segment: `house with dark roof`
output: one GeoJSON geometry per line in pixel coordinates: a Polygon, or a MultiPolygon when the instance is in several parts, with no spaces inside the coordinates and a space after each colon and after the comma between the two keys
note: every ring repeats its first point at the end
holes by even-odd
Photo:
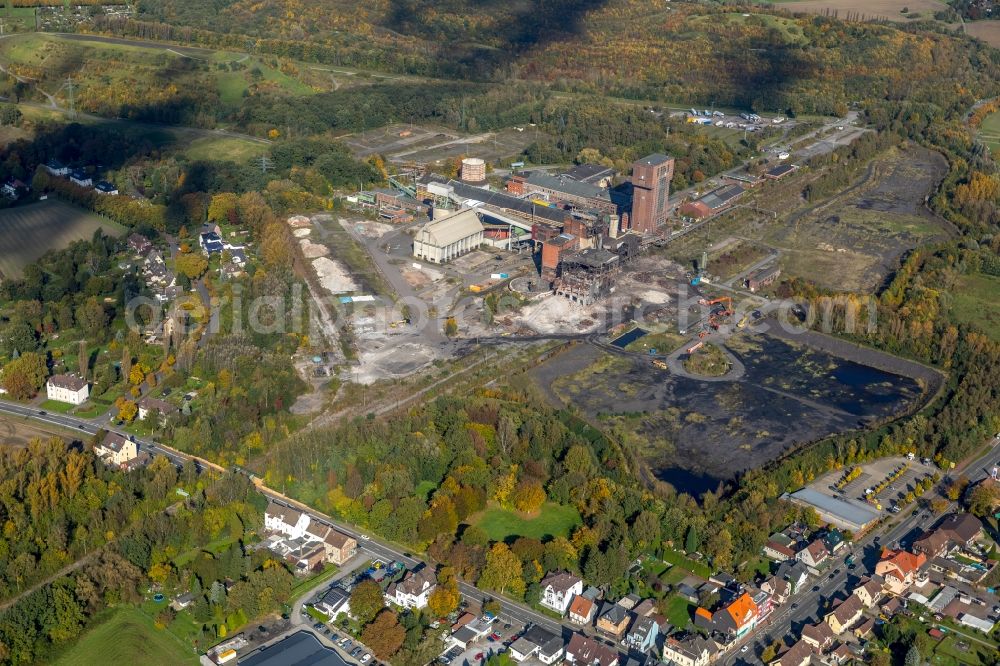
{"type": "Polygon", "coordinates": [[[57,374],[48,378],[46,385],[46,394],[48,399],[79,406],[89,398],[89,383],[80,376],[67,374],[57,374]]]}
{"type": "Polygon", "coordinates": [[[847,599],[836,604],[833,609],[824,619],[826,623],[835,634],[839,635],[846,631],[862,617],[864,605],[857,595],[852,594],[847,599]]]}
{"type": "Polygon", "coordinates": [[[922,553],[929,558],[942,557],[957,549],[969,547],[982,534],[982,523],[977,517],[969,513],[948,514],[931,530],[927,532],[915,541],[912,546],[913,552],[922,553]]]}
{"type": "Polygon", "coordinates": [[[790,594],[796,594],[802,590],[808,581],[809,575],[808,567],[800,561],[785,561],[778,565],[775,572],[775,576],[788,582],[790,586],[790,594]]]}
{"type": "Polygon", "coordinates": [[[564,650],[564,643],[562,638],[538,625],[533,625],[519,638],[510,645],[510,655],[514,660],[519,662],[534,658],[545,664],[553,664],[563,656],[564,650]]]}
{"type": "Polygon", "coordinates": [[[545,607],[557,612],[561,615],[565,615],[573,598],[583,592],[583,581],[579,576],[563,571],[548,574],[540,583],[542,590],[540,604],[545,607]]]}
{"type": "Polygon", "coordinates": [[[791,586],[789,582],[777,576],[769,576],[761,585],[761,589],[768,594],[769,594],[774,604],[782,604],[786,602],[791,592],[791,586]]]}
{"type": "Polygon", "coordinates": [[[803,627],[801,631],[801,639],[821,652],[826,650],[831,647],[836,637],[833,631],[826,622],[820,622],[815,624],[808,624],[803,627]]]}
{"type": "Polygon", "coordinates": [[[338,587],[332,587],[315,603],[315,608],[333,620],[342,614],[350,615],[350,597],[345,591],[338,587]]]}
{"type": "Polygon", "coordinates": [[[822,540],[818,538],[813,540],[803,549],[796,554],[795,559],[801,562],[807,566],[811,572],[815,572],[827,559],[830,554],[822,540]]]}
{"type": "Polygon", "coordinates": [[[87,174],[85,170],[81,169],[73,169],[69,175],[69,180],[74,184],[80,187],[93,187],[93,182],[91,176],[87,174]]]}
{"type": "Polygon", "coordinates": [[[415,569],[407,571],[401,580],[390,584],[386,591],[386,598],[389,602],[397,605],[405,609],[420,608],[426,607],[429,596],[436,586],[436,576],[433,570],[427,565],[422,565],[415,569]]]}
{"type": "Polygon", "coordinates": [[[808,666],[814,661],[820,663],[818,654],[813,646],[804,640],[800,640],[789,648],[779,653],[777,657],[769,663],[772,666],[808,666]]]}
{"type": "Polygon", "coordinates": [[[117,186],[107,181],[101,180],[96,183],[94,189],[98,194],[107,195],[118,195],[119,193],[117,186]]]}
{"type": "Polygon", "coordinates": [[[578,633],[573,633],[565,652],[565,658],[568,663],[583,666],[617,666],[619,662],[619,657],[616,651],[593,639],[578,633]]]}
{"type": "Polygon", "coordinates": [[[309,515],[297,509],[271,501],[265,511],[264,522],[265,530],[282,534],[291,539],[301,538],[305,536],[311,519],[309,515]]]}
{"type": "Polygon", "coordinates": [[[138,409],[138,418],[143,421],[154,411],[158,413],[161,424],[165,423],[170,416],[179,412],[179,408],[171,403],[146,395],[141,398],[137,403],[138,409]]]}
{"type": "Polygon", "coordinates": [[[153,246],[150,240],[140,234],[133,232],[128,236],[127,241],[128,247],[134,251],[138,256],[144,256],[151,250],[153,246]]]}
{"type": "Polygon", "coordinates": [[[630,624],[633,616],[627,609],[622,606],[617,604],[605,603],[599,616],[595,627],[601,632],[609,636],[614,638],[616,642],[622,639],[630,624]]]}
{"type": "Polygon", "coordinates": [[[882,581],[870,578],[865,578],[855,589],[853,594],[857,596],[862,603],[867,608],[872,608],[882,597],[882,581]]]}
{"type": "Polygon", "coordinates": [[[663,658],[666,663],[678,666],[708,666],[718,655],[718,647],[714,642],[695,633],[691,633],[678,637],[669,637],[665,640],[663,648],[663,658]]]}
{"type": "Polygon", "coordinates": [[[94,447],[94,453],[106,464],[110,466],[121,466],[127,464],[138,456],[138,450],[135,442],[118,433],[112,432],[107,432],[102,441],[94,447]]]}
{"type": "Polygon", "coordinates": [[[308,530],[308,535],[319,542],[324,550],[327,561],[331,562],[339,566],[344,564],[356,554],[358,545],[356,539],[342,532],[331,526],[313,520],[308,530]]]}

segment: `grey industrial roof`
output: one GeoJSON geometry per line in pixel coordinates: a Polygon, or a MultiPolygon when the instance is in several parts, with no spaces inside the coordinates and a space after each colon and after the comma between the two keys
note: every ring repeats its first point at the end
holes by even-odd
{"type": "Polygon", "coordinates": [[[597,164],[580,164],[572,167],[563,174],[568,177],[581,182],[592,183],[603,178],[614,176],[614,171],[612,168],[597,164]]]}
{"type": "Polygon", "coordinates": [[[342,659],[333,649],[323,646],[312,633],[303,630],[297,632],[278,642],[262,649],[246,658],[239,659],[241,666],[347,666],[347,662],[342,659]]]}
{"type": "Polygon", "coordinates": [[[520,199],[510,195],[468,185],[457,180],[447,180],[440,176],[432,175],[425,180],[429,182],[435,182],[449,185],[459,197],[502,209],[511,210],[561,224],[567,219],[568,215],[564,210],[537,205],[528,200],[520,199]]]}
{"type": "Polygon", "coordinates": [[[807,487],[791,494],[793,499],[816,508],[821,517],[841,527],[853,530],[857,530],[878,518],[879,514],[877,510],[835,498],[824,494],[812,488],[807,487]]]}
{"type": "Polygon", "coordinates": [[[563,176],[554,176],[540,172],[536,172],[529,175],[525,181],[530,185],[534,185],[555,191],[580,197],[600,199],[610,201],[610,196],[608,190],[592,184],[576,180],[571,177],[563,176]]]}
{"type": "Polygon", "coordinates": [[[715,210],[726,205],[739,196],[743,194],[744,190],[741,185],[733,185],[721,187],[700,198],[699,201],[707,205],[710,209],[715,210]]]}
{"type": "Polygon", "coordinates": [[[782,164],[772,168],[765,173],[770,176],[775,177],[779,177],[784,175],[792,171],[796,168],[794,165],[788,164],[782,164]]]}

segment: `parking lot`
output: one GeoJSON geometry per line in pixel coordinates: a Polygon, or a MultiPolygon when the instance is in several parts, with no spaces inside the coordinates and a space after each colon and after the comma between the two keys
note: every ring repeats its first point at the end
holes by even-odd
{"type": "Polygon", "coordinates": [[[442,654],[438,661],[445,666],[476,666],[495,654],[505,652],[509,649],[509,645],[524,631],[525,624],[508,622],[504,619],[498,619],[492,626],[492,632],[480,639],[467,645],[464,649],[460,646],[454,646],[442,654]]]}
{"type": "Polygon", "coordinates": [[[838,483],[850,469],[850,467],[833,472],[817,479],[810,487],[828,496],[851,502],[864,502],[871,505],[866,499],[875,501],[882,511],[890,511],[895,504],[914,488],[916,482],[936,472],[938,468],[929,460],[925,462],[920,459],[909,460],[903,456],[896,456],[873,461],[860,466],[861,472],[857,477],[840,487],[838,483]],[[879,492],[870,492],[900,469],[904,470],[899,477],[889,482],[887,486],[879,492]]]}

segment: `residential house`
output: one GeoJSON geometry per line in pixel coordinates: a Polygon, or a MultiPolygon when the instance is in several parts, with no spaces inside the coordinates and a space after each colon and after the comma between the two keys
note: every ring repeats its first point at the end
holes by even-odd
{"type": "Polygon", "coordinates": [[[833,557],[848,547],[848,543],[844,537],[843,533],[838,529],[832,527],[823,537],[823,542],[829,554],[833,557]]]}
{"type": "Polygon", "coordinates": [[[593,639],[575,632],[565,650],[565,659],[568,663],[583,666],[617,666],[619,662],[619,657],[616,651],[593,639]]]}
{"type": "Polygon", "coordinates": [[[808,666],[814,659],[818,661],[818,656],[813,646],[808,643],[804,640],[800,640],[792,646],[778,655],[775,659],[770,662],[771,666],[808,666]]]}
{"type": "Polygon", "coordinates": [[[788,599],[791,593],[791,587],[790,583],[782,578],[775,576],[769,576],[761,585],[761,589],[765,592],[770,595],[773,604],[783,605],[788,599]]]}
{"type": "Polygon", "coordinates": [[[691,603],[698,604],[700,597],[698,590],[690,585],[682,582],[675,587],[675,592],[680,596],[691,603]]]}
{"type": "Polygon", "coordinates": [[[631,611],[641,602],[641,598],[639,595],[632,593],[623,597],[616,602],[619,605],[631,611]]]}
{"type": "Polygon", "coordinates": [[[338,587],[331,587],[320,599],[314,606],[317,610],[323,613],[333,620],[342,614],[350,615],[350,595],[338,587]]]}
{"type": "Polygon", "coordinates": [[[812,541],[803,549],[796,553],[795,559],[806,565],[811,572],[815,573],[820,566],[827,560],[829,553],[822,539],[817,538],[812,541]]]}
{"type": "Polygon", "coordinates": [[[179,611],[187,608],[193,603],[195,598],[193,593],[190,592],[186,592],[177,596],[172,600],[170,605],[174,610],[179,611]]]}
{"type": "Polygon", "coordinates": [[[790,594],[797,594],[803,590],[808,581],[809,575],[808,567],[800,561],[797,560],[793,562],[786,561],[779,564],[775,572],[775,577],[780,578],[788,582],[790,587],[790,594]]]}
{"type": "Polygon", "coordinates": [[[265,514],[265,530],[280,533],[291,539],[297,539],[305,536],[310,522],[310,515],[289,506],[283,505],[272,501],[268,505],[265,514]]]}
{"type": "Polygon", "coordinates": [[[295,555],[294,562],[297,574],[307,574],[314,571],[322,565],[326,558],[325,550],[320,545],[313,542],[309,542],[301,547],[295,555]]]}
{"type": "Polygon", "coordinates": [[[647,653],[655,647],[659,629],[657,622],[652,617],[640,617],[633,624],[626,635],[625,640],[625,645],[631,650],[641,653],[647,653]]]}
{"type": "Polygon", "coordinates": [[[216,253],[220,253],[225,249],[221,238],[217,232],[213,231],[200,233],[199,240],[199,244],[203,251],[208,255],[216,253]]]}
{"type": "Polygon", "coordinates": [[[389,602],[407,609],[426,607],[429,596],[436,586],[436,575],[430,567],[424,565],[413,570],[407,571],[401,580],[390,584],[386,591],[386,597],[389,602]]]}
{"type": "Polygon", "coordinates": [[[117,186],[107,181],[101,180],[96,183],[94,189],[98,194],[107,195],[118,195],[119,193],[117,186]]]}
{"type": "Polygon", "coordinates": [[[93,187],[93,179],[82,169],[74,169],[69,173],[69,178],[72,183],[80,187],[93,187]]]}
{"type": "Polygon", "coordinates": [[[905,551],[884,549],[880,561],[876,564],[875,574],[882,577],[884,581],[884,589],[895,595],[900,595],[915,583],[919,583],[921,579],[921,570],[928,561],[924,553],[913,554],[905,551]]]}
{"type": "Polygon", "coordinates": [[[151,250],[153,246],[150,240],[140,234],[133,232],[128,236],[127,241],[128,246],[139,256],[145,256],[151,250]]]}
{"type": "Polygon", "coordinates": [[[57,374],[49,378],[46,383],[46,391],[48,399],[79,406],[89,398],[89,383],[81,377],[75,375],[57,374]]]}
{"type": "Polygon", "coordinates": [[[747,590],[757,608],[757,617],[756,621],[759,623],[769,615],[773,608],[773,600],[770,594],[762,589],[748,588],[747,590]]]}
{"type": "Polygon", "coordinates": [[[533,625],[523,635],[510,645],[510,655],[514,660],[519,662],[534,658],[545,664],[553,664],[563,656],[564,644],[562,638],[538,625],[533,625]]]}
{"type": "Polygon", "coordinates": [[[617,641],[621,641],[632,619],[632,615],[627,609],[620,605],[616,604],[605,603],[604,607],[597,620],[596,627],[599,631],[613,638],[617,641]]]}
{"type": "Polygon", "coordinates": [[[64,177],[68,175],[70,171],[69,167],[60,162],[59,160],[53,159],[47,161],[44,167],[51,175],[64,177]]]}
{"type": "Polygon", "coordinates": [[[158,414],[161,425],[166,423],[166,421],[170,416],[179,412],[179,408],[168,402],[147,395],[140,399],[137,404],[138,408],[138,416],[140,420],[144,420],[155,410],[158,414]]]}
{"type": "Polygon", "coordinates": [[[30,188],[25,183],[18,179],[8,179],[0,188],[5,196],[13,200],[17,200],[22,192],[30,188]]]}
{"type": "Polygon", "coordinates": [[[874,629],[875,623],[875,618],[867,618],[855,627],[852,632],[856,638],[863,639],[870,635],[874,629]]]}
{"type": "Polygon", "coordinates": [[[822,652],[828,649],[832,646],[835,639],[835,634],[827,622],[820,622],[815,624],[808,624],[803,627],[801,631],[801,639],[815,648],[817,652],[822,652]]]}
{"type": "Polygon", "coordinates": [[[94,452],[106,465],[122,466],[137,458],[138,454],[136,443],[120,434],[113,432],[108,432],[100,443],[95,446],[94,452]]]}
{"type": "Polygon", "coordinates": [[[975,516],[969,513],[949,514],[941,520],[937,526],[923,535],[913,543],[912,550],[917,553],[922,553],[929,559],[936,557],[942,557],[954,550],[968,548],[982,534],[982,522],[975,516]]]}
{"type": "Polygon", "coordinates": [[[309,532],[311,536],[320,541],[325,552],[325,556],[328,561],[339,566],[344,564],[356,554],[358,545],[356,539],[328,525],[319,523],[311,526],[309,532]]]}
{"type": "Polygon", "coordinates": [[[759,617],[759,609],[749,593],[743,593],[727,606],[712,615],[713,623],[718,630],[737,638],[742,636],[753,629],[759,617]]]}
{"type": "Polygon", "coordinates": [[[663,657],[665,662],[677,666],[706,666],[715,661],[718,655],[718,648],[714,642],[695,633],[691,633],[678,638],[668,637],[664,643],[663,650],[663,657]]]}
{"type": "Polygon", "coordinates": [[[576,595],[571,602],[568,611],[569,621],[575,624],[584,625],[589,625],[592,623],[596,609],[596,603],[592,600],[582,595],[576,595]]]}
{"type": "Polygon", "coordinates": [[[542,606],[557,612],[561,615],[565,615],[574,596],[581,594],[583,590],[583,582],[581,578],[568,572],[556,572],[545,577],[541,582],[542,593],[540,602],[542,606]]]}
{"type": "Polygon", "coordinates": [[[651,599],[642,599],[635,607],[630,610],[638,617],[649,617],[655,615],[657,610],[656,603],[651,599]]]}
{"type": "Polygon", "coordinates": [[[782,532],[779,532],[770,536],[762,551],[764,556],[772,560],[780,562],[787,560],[794,559],[798,550],[798,540],[782,532]]]}
{"type": "Polygon", "coordinates": [[[868,578],[863,580],[859,586],[855,588],[854,593],[861,601],[866,608],[872,608],[882,597],[882,581],[874,579],[868,578]]]}
{"type": "Polygon", "coordinates": [[[834,607],[833,611],[825,616],[825,621],[836,635],[839,635],[846,631],[862,617],[864,606],[860,598],[856,595],[852,594],[847,600],[842,601],[834,607]]]}
{"type": "Polygon", "coordinates": [[[847,662],[855,657],[849,646],[845,643],[839,643],[826,657],[826,663],[830,666],[838,666],[847,662]]]}

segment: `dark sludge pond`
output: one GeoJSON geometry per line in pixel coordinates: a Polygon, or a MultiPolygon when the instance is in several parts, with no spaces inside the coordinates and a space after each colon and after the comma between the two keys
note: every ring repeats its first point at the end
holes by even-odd
{"type": "Polygon", "coordinates": [[[556,367],[535,375],[541,382],[550,377],[550,391],[563,401],[573,403],[597,422],[622,421],[645,442],[644,458],[653,474],[679,491],[697,496],[737,477],[741,471],[765,465],[791,448],[840,432],[863,428],[868,424],[900,414],[922,398],[924,391],[918,380],[872,367],[807,346],[764,335],[734,337],[726,344],[747,368],[744,376],[736,381],[714,382],[676,376],[655,367],[643,358],[617,356],[612,358],[592,347],[580,346],[551,361],[565,366],[562,377],[556,367]]]}

